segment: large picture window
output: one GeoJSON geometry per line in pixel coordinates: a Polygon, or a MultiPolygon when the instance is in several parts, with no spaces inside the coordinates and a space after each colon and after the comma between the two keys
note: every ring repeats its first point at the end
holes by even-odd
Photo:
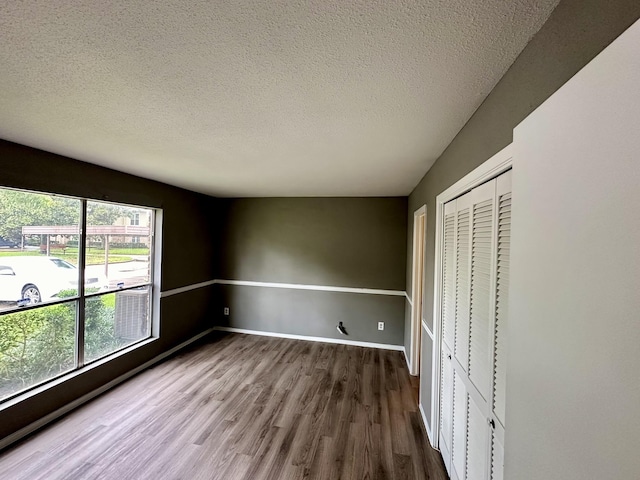
{"type": "Polygon", "coordinates": [[[112,354],[151,336],[151,311],[153,287],[154,233],[155,210],[146,208],[0,188],[0,403],[29,389],[112,354]]]}

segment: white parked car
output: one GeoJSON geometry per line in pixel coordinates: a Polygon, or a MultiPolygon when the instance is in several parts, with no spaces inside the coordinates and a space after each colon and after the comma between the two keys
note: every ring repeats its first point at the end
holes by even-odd
{"type": "MultiPolygon", "coordinates": [[[[9,256],[0,258],[0,301],[20,302],[31,304],[54,299],[61,291],[78,289],[78,269],[67,261],[54,257],[32,256],[9,256]]],[[[104,290],[108,288],[108,282],[106,276],[94,274],[85,279],[85,289],[104,290]]]]}

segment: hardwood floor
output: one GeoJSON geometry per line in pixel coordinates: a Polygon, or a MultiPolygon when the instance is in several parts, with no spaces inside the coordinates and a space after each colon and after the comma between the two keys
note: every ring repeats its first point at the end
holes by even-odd
{"type": "Polygon", "coordinates": [[[270,479],[447,479],[439,453],[430,448],[417,409],[417,382],[409,376],[402,353],[358,347],[235,334],[215,333],[168,360],[140,374],[9,449],[0,455],[0,477],[14,480],[23,479],[189,479],[253,480],[270,479]]]}

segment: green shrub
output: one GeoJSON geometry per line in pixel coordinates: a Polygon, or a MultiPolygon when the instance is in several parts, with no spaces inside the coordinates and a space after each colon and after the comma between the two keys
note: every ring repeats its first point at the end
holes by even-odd
{"type": "Polygon", "coordinates": [[[73,368],[75,361],[75,304],[61,304],[9,314],[0,317],[0,384],[0,397],[40,382],[73,368]]]}
{"type": "MultiPolygon", "coordinates": [[[[75,367],[75,343],[76,303],[70,302],[21,311],[0,316],[0,398],[51,378],[75,367]]],[[[114,329],[114,302],[110,295],[95,297],[86,300],[85,309],[85,359],[92,360],[104,356],[129,342],[116,337],[114,329]]],[[[59,293],[59,298],[68,298],[75,295],[73,289],[59,293]]]]}

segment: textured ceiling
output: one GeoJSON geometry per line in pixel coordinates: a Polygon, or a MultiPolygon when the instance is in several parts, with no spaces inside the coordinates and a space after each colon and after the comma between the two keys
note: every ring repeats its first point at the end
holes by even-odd
{"type": "Polygon", "coordinates": [[[33,1],[0,0],[0,138],[31,146],[217,196],[383,196],[408,194],[476,109],[554,9],[558,0],[406,0],[172,1],[33,1]]]}

